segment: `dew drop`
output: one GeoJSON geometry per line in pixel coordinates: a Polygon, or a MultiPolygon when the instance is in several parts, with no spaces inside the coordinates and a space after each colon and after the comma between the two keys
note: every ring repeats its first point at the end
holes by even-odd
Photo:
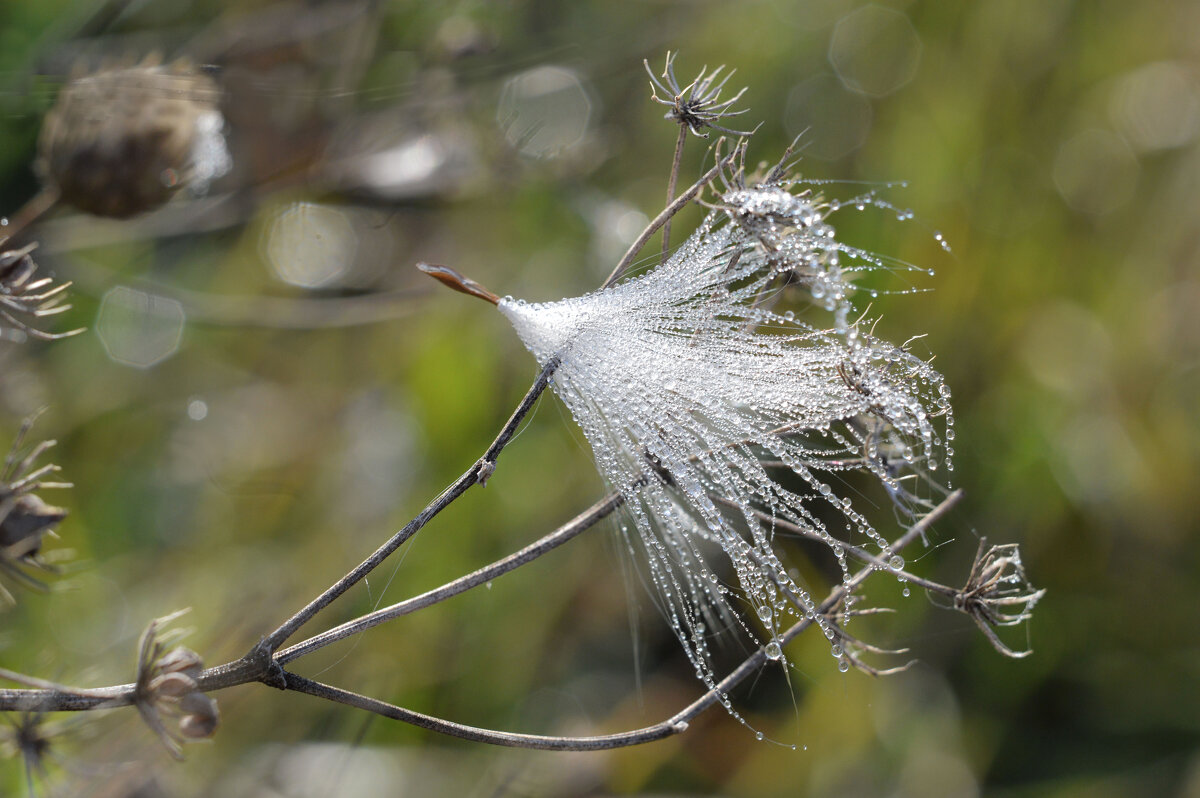
{"type": "Polygon", "coordinates": [[[765,646],[765,653],[768,659],[776,661],[782,658],[782,649],[778,642],[773,640],[765,646]]]}
{"type": "Polygon", "coordinates": [[[888,563],[889,567],[894,570],[899,570],[903,569],[905,565],[905,561],[903,557],[895,553],[889,560],[888,563]]]}
{"type": "Polygon", "coordinates": [[[843,673],[847,672],[850,667],[850,663],[845,659],[841,659],[838,664],[838,670],[843,673]]]}
{"type": "Polygon", "coordinates": [[[756,740],[761,741],[764,739],[764,733],[760,731],[759,731],[755,733],[756,740]]]}

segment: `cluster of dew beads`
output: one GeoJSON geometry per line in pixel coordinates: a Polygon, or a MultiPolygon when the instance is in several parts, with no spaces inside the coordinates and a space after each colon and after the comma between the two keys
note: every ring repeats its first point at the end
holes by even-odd
{"type": "MultiPolygon", "coordinates": [[[[844,585],[851,579],[845,551],[852,546],[875,550],[880,563],[903,562],[857,505],[875,506],[857,493],[839,496],[845,472],[873,474],[902,509],[913,517],[928,505],[910,480],[949,463],[952,420],[942,376],[902,347],[875,338],[853,302],[856,274],[897,265],[838,240],[831,218],[842,207],[890,206],[870,194],[841,201],[826,200],[809,185],[778,179],[768,184],[732,188],[681,247],[657,268],[587,295],[539,304],[505,297],[498,306],[540,364],[559,358],[552,386],[588,439],[599,470],[612,488],[623,493],[632,525],[625,538],[642,560],[664,613],[702,683],[714,690],[717,682],[708,641],[718,630],[731,629],[762,647],[768,659],[785,664],[782,634],[801,618],[816,625],[836,647],[840,636],[806,588],[789,573],[773,544],[779,531],[824,542],[835,554],[844,585]],[[810,310],[777,314],[766,306],[785,274],[813,299],[810,310]],[[753,607],[756,620],[733,610],[734,605],[753,607]]],[[[838,648],[839,670],[848,669],[848,655],[838,648]]]]}

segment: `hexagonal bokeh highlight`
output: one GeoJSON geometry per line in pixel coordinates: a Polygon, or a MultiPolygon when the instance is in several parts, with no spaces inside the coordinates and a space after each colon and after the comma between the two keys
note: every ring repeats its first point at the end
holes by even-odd
{"type": "Polygon", "coordinates": [[[1126,140],[1138,150],[1143,152],[1180,147],[1196,139],[1200,132],[1200,85],[1191,67],[1185,64],[1172,62],[1156,62],[1141,66],[1122,77],[1118,83],[1111,104],[1111,116],[1126,140]]]}
{"type": "Polygon", "coordinates": [[[519,73],[505,81],[498,104],[497,120],[510,144],[526,155],[539,158],[554,157],[579,144],[587,132],[592,111],[593,101],[581,78],[575,71],[559,66],[542,66],[519,73]]]}
{"type": "Polygon", "coordinates": [[[1062,199],[1074,210],[1089,215],[1103,215],[1118,210],[1133,197],[1140,172],[1139,162],[1123,138],[1108,130],[1088,127],[1060,145],[1054,159],[1051,178],[1062,199]]]}
{"type": "Polygon", "coordinates": [[[866,141],[873,119],[873,111],[870,101],[860,94],[849,91],[836,76],[827,72],[811,76],[794,87],[789,96],[784,116],[785,127],[792,136],[802,135],[800,143],[804,156],[827,161],[837,160],[855,151],[866,141]]]}
{"type": "Polygon", "coordinates": [[[179,347],[186,317],[182,304],[175,300],[140,291],[124,286],[118,286],[109,290],[102,299],[95,324],[96,333],[111,359],[121,364],[141,368],[150,368],[174,354],[179,347]]]}
{"type": "Polygon", "coordinates": [[[832,33],[829,49],[829,60],[839,78],[848,89],[873,97],[881,97],[893,93],[912,80],[917,70],[923,46],[908,17],[900,11],[872,4],[858,9],[839,20],[832,33]]]}
{"type": "Polygon", "coordinates": [[[302,288],[316,288],[329,284],[347,272],[353,264],[358,249],[358,236],[353,223],[344,212],[332,206],[308,202],[296,202],[279,212],[265,234],[262,251],[276,276],[284,282],[302,288]]]}

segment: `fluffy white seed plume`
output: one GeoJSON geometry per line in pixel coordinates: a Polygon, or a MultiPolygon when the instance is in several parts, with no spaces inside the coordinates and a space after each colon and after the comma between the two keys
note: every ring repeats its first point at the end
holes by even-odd
{"type": "MultiPolygon", "coordinates": [[[[825,201],[777,168],[763,181],[746,188],[739,169],[702,225],[669,260],[646,274],[584,296],[536,305],[507,297],[497,304],[540,364],[559,358],[552,385],[586,435],[601,473],[614,490],[623,491],[663,609],[701,679],[711,687],[715,682],[709,647],[710,634],[736,623],[758,643],[760,636],[733,607],[749,604],[765,632],[769,658],[783,658],[778,636],[794,617],[813,616],[817,602],[787,570],[772,544],[779,519],[828,544],[848,581],[844,543],[871,544],[881,561],[899,569],[904,563],[846,493],[839,472],[866,471],[878,477],[905,513],[928,506],[910,486],[912,480],[931,486],[927,471],[949,464],[952,428],[947,391],[938,372],[903,349],[870,337],[862,320],[851,322],[854,273],[883,267],[881,259],[838,242],[828,217],[841,205],[887,205],[870,195],[839,204],[825,201]],[[829,313],[825,327],[766,309],[784,282],[801,286],[813,300],[813,315],[829,313]]],[[[829,639],[836,634],[828,619],[815,617],[829,639]]]]}

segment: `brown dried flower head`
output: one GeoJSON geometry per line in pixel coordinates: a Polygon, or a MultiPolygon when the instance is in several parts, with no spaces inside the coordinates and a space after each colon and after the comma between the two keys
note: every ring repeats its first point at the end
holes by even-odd
{"type": "Polygon", "coordinates": [[[39,140],[38,169],[44,180],[58,192],[61,200],[94,215],[125,218],[162,206],[183,185],[201,189],[230,168],[222,133],[223,119],[218,109],[219,92],[215,82],[183,61],[164,67],[151,58],[134,67],[108,68],[74,79],[65,87],[45,119],[39,140]]]}

